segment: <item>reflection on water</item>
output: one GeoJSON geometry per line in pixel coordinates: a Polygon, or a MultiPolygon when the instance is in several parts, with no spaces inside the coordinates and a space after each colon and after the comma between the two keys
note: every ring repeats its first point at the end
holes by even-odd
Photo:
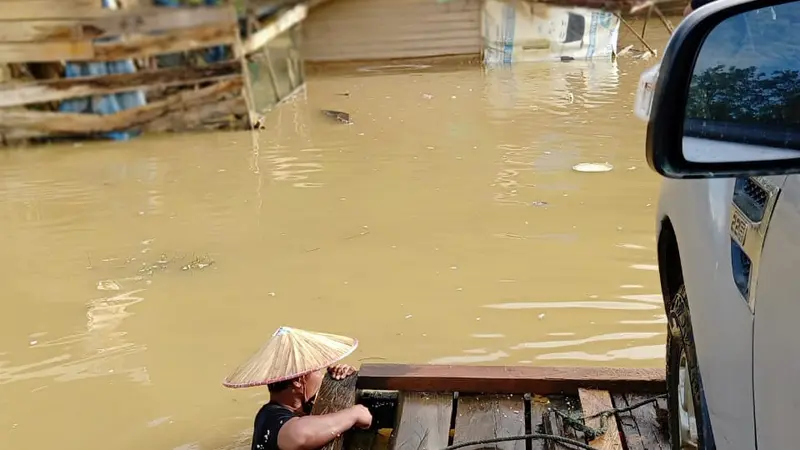
{"type": "Polygon", "coordinates": [[[267,116],[255,149],[248,133],[181,135],[2,152],[0,158],[1,281],[5,291],[0,330],[0,448],[235,450],[248,448],[253,415],[266,396],[266,389],[232,391],[221,388],[220,380],[280,324],[358,336],[362,345],[350,360],[455,364],[562,364],[662,366],[665,324],[654,257],[653,217],[659,179],[646,168],[643,149],[644,126],[633,117],[631,106],[639,72],[649,64],[623,58],[620,62],[536,64],[494,69],[425,67],[355,70],[311,78],[309,89],[267,116]],[[613,171],[581,174],[571,167],[580,162],[611,163],[613,171]],[[353,124],[331,121],[321,110],[347,111],[353,124]]]}

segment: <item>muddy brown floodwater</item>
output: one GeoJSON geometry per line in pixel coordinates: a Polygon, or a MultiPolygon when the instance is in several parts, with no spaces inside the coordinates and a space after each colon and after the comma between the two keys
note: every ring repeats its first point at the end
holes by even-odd
{"type": "MultiPolygon", "coordinates": [[[[618,62],[531,64],[489,71],[480,68],[383,70],[359,65],[345,75],[313,76],[307,93],[268,115],[257,152],[252,149],[247,132],[140,138],[130,142],[72,145],[0,152],[0,284],[3,290],[0,318],[0,448],[11,450],[196,450],[248,448],[253,417],[267,389],[225,390],[220,381],[281,324],[359,337],[362,346],[347,362],[479,363],[486,364],[661,366],[665,323],[659,292],[654,247],[654,218],[659,182],[644,161],[644,124],[631,114],[639,72],[655,63],[622,56],[618,62]],[[612,172],[578,173],[571,166],[583,162],[609,162],[612,172]],[[320,113],[322,109],[348,112],[353,124],[343,124],[320,113]]],[[[649,36],[663,31],[653,24],[649,36]]]]}

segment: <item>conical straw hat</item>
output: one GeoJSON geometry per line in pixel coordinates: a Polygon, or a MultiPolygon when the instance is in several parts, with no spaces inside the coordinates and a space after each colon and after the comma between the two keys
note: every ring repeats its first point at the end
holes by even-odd
{"type": "Polygon", "coordinates": [[[266,344],[226,378],[223,383],[226,387],[239,388],[264,385],[295,378],[325,368],[347,356],[355,350],[358,344],[356,339],[337,335],[313,332],[287,327],[280,327],[266,344]]]}

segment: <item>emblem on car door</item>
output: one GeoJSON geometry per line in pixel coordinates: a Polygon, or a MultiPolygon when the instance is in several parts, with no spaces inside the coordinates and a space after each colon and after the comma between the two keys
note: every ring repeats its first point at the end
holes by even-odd
{"type": "Polygon", "coordinates": [[[755,295],[755,287],[757,282],[759,262],[770,220],[780,192],[780,187],[764,177],[738,178],[735,185],[732,203],[730,227],[731,241],[731,252],[734,281],[751,309],[754,309],[755,295]]]}

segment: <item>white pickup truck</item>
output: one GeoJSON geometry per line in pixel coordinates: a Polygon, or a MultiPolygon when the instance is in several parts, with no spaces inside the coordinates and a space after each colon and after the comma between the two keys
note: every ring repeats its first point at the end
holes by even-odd
{"type": "Polygon", "coordinates": [[[665,177],[657,217],[658,256],[662,291],[668,318],[667,374],[672,448],[789,450],[800,448],[800,263],[800,105],[800,0],[718,0],[691,13],[675,30],[658,69],[643,74],[637,104],[638,113],[648,119],[647,156],[650,167],[665,177]]]}

